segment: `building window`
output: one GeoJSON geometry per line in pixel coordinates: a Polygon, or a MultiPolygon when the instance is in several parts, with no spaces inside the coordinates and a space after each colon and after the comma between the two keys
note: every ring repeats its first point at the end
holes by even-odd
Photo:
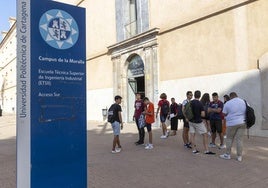
{"type": "Polygon", "coordinates": [[[147,31],[149,28],[149,21],[148,4],[148,0],[116,0],[116,24],[117,38],[117,42],[119,42],[125,40],[134,36],[140,33],[147,31]]]}
{"type": "Polygon", "coordinates": [[[136,0],[129,0],[129,24],[128,22],[125,26],[125,29],[127,37],[128,38],[129,38],[137,34],[137,9],[136,0]]]}

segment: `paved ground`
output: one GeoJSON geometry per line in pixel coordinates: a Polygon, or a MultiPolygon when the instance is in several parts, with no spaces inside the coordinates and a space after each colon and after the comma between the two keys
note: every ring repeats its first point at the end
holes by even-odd
{"type": "MultiPolygon", "coordinates": [[[[137,188],[180,187],[187,187],[192,188],[199,187],[230,187],[239,188],[241,187],[268,188],[268,138],[252,137],[248,140],[245,136],[245,153],[243,162],[239,162],[233,159],[228,161],[219,159],[218,155],[224,152],[217,149],[212,149],[218,154],[215,156],[207,156],[203,154],[193,155],[189,150],[182,148],[181,129],[178,133],[179,136],[170,137],[164,141],[160,139],[161,130],[157,127],[153,128],[154,143],[155,149],[148,151],[142,147],[133,145],[137,138],[136,129],[134,125],[130,124],[125,126],[121,136],[123,151],[119,154],[111,154],[112,131],[110,125],[98,122],[88,122],[88,187],[91,188],[137,188]]],[[[0,119],[0,188],[16,188],[16,145],[15,116],[5,114],[0,119]]],[[[201,150],[201,137],[198,135],[198,145],[201,150]]]]}

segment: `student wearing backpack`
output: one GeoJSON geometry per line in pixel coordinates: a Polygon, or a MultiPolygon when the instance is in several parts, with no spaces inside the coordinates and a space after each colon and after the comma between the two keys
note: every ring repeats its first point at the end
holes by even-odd
{"type": "Polygon", "coordinates": [[[204,154],[210,155],[214,155],[216,154],[208,150],[208,139],[207,130],[201,118],[205,116],[205,113],[204,108],[202,104],[199,100],[201,96],[201,92],[198,90],[194,92],[194,100],[190,101],[193,114],[193,119],[192,117],[189,121],[189,125],[190,129],[189,131],[191,136],[192,145],[193,151],[192,149],[193,154],[198,154],[199,152],[196,147],[195,140],[195,135],[197,131],[203,138],[204,154]]]}
{"type": "Polygon", "coordinates": [[[171,122],[171,132],[170,136],[175,136],[176,134],[176,132],[178,128],[178,120],[177,116],[178,112],[178,105],[175,101],[175,98],[171,98],[170,113],[169,117],[171,122]]]}
{"type": "Polygon", "coordinates": [[[115,103],[109,108],[108,115],[108,120],[112,125],[114,137],[113,141],[112,152],[113,154],[121,152],[122,147],[121,146],[119,137],[120,133],[120,129],[123,129],[122,115],[121,112],[122,112],[121,105],[120,107],[122,97],[118,95],[114,97],[115,103]],[[116,147],[117,144],[117,149],[116,147]]]}
{"type": "MultiPolygon", "coordinates": [[[[225,119],[223,114],[222,127],[222,133],[225,140],[226,138],[226,119],[225,119]]],[[[224,101],[223,104],[224,102],[224,106],[226,102],[230,100],[230,99],[229,95],[226,94],[222,97],[224,97],[224,101]]]]}
{"type": "Polygon", "coordinates": [[[226,153],[222,155],[220,155],[220,158],[229,160],[230,158],[231,160],[231,150],[234,139],[236,139],[236,149],[237,157],[236,159],[241,162],[242,161],[243,141],[243,137],[245,132],[246,126],[245,120],[246,118],[246,105],[244,100],[238,97],[236,93],[235,92],[231,92],[229,96],[230,96],[230,100],[226,102],[223,108],[223,113],[226,119],[227,133],[226,131],[227,136],[226,141],[226,153]]]}
{"type": "Polygon", "coordinates": [[[164,93],[163,92],[160,96],[160,100],[161,99],[158,103],[158,109],[157,107],[156,118],[158,117],[159,110],[160,112],[160,120],[162,128],[163,134],[160,138],[163,139],[167,138],[168,136],[167,126],[166,126],[165,122],[169,113],[169,108],[170,104],[168,100],[167,99],[167,95],[164,93]]]}
{"type": "Polygon", "coordinates": [[[187,121],[184,113],[185,111],[185,107],[187,103],[191,101],[192,97],[193,96],[192,91],[187,91],[186,93],[186,97],[187,97],[182,103],[182,111],[184,115],[183,120],[183,129],[182,136],[184,144],[184,147],[189,149],[193,148],[191,146],[191,144],[189,140],[189,123],[188,119],[187,121]]]}

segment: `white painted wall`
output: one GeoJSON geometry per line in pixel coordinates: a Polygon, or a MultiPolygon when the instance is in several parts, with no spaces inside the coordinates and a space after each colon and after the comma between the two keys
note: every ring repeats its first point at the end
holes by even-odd
{"type": "Polygon", "coordinates": [[[113,88],[104,88],[106,89],[88,90],[87,91],[87,120],[90,120],[103,121],[102,110],[102,109],[109,108],[111,104],[113,104],[114,103],[113,88]]]}
{"type": "Polygon", "coordinates": [[[250,129],[250,134],[258,136],[268,136],[268,130],[261,130],[262,106],[261,88],[260,73],[258,69],[254,69],[256,70],[245,71],[206,76],[190,78],[175,80],[164,81],[160,82],[159,93],[165,92],[170,100],[171,97],[174,97],[179,104],[186,98],[186,93],[189,89],[194,92],[196,90],[200,90],[202,94],[206,92],[211,95],[213,92],[217,92],[219,95],[221,100],[223,101],[223,95],[228,94],[233,91],[237,93],[239,97],[246,99],[250,105],[254,108],[256,116],[256,123],[254,127],[250,129]]]}

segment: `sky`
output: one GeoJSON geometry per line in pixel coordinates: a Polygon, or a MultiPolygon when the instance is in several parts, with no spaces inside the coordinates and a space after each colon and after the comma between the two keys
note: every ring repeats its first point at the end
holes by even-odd
{"type": "MultiPolygon", "coordinates": [[[[8,31],[9,29],[9,17],[16,17],[16,1],[18,0],[0,0],[0,5],[1,3],[0,10],[0,32],[5,31],[8,31]]],[[[2,39],[2,34],[0,33],[0,42],[2,39]]]]}

